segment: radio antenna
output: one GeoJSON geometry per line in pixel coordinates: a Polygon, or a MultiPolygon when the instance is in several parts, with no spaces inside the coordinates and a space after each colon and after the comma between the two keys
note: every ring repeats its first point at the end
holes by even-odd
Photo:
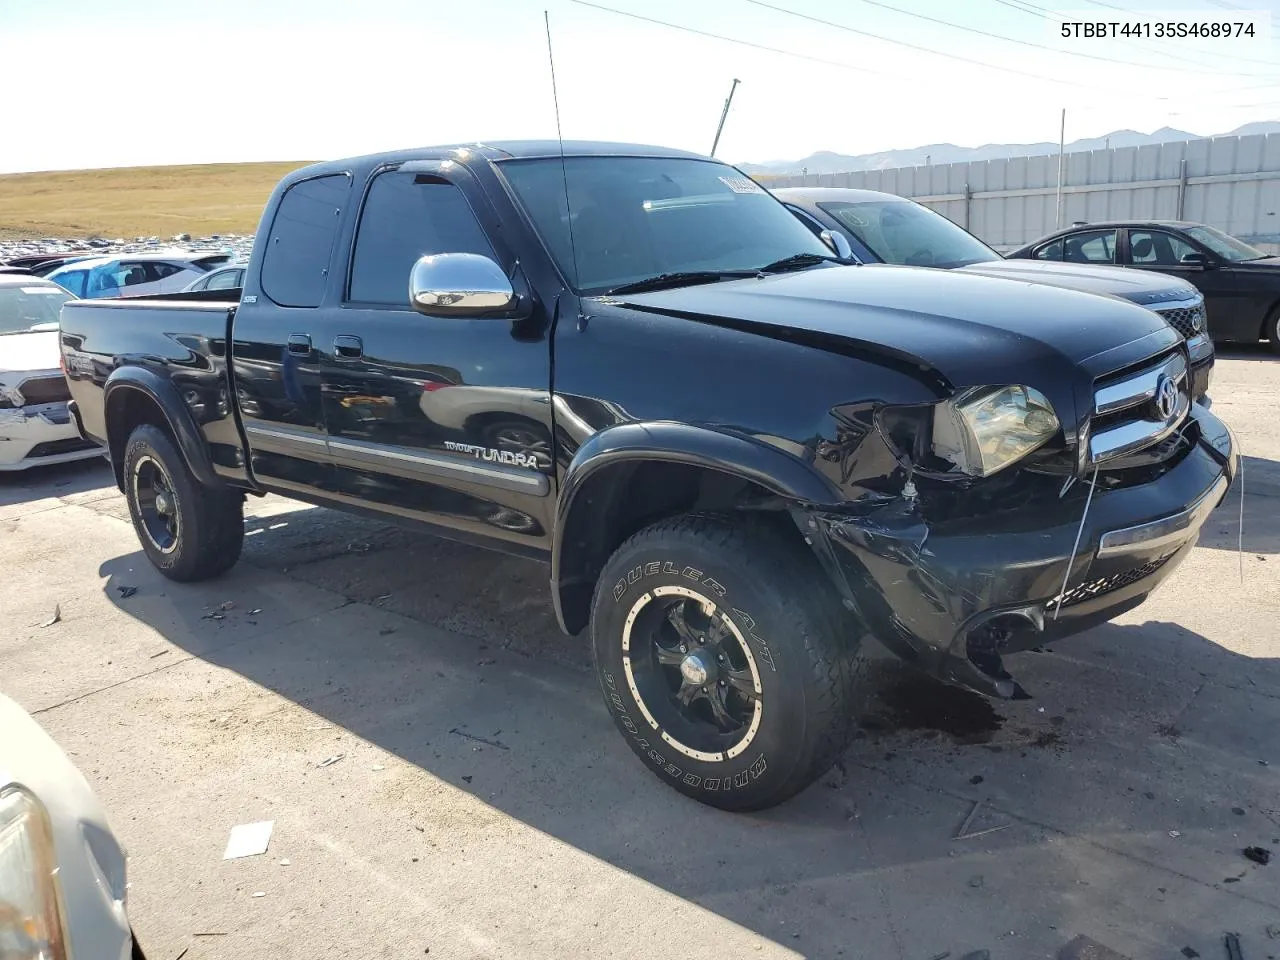
{"type": "Polygon", "coordinates": [[[575,285],[580,286],[580,281],[573,230],[573,217],[571,207],[564,148],[564,143],[561,125],[551,32],[548,11],[544,9],[544,16],[555,116],[564,194],[565,209],[575,285]]]}

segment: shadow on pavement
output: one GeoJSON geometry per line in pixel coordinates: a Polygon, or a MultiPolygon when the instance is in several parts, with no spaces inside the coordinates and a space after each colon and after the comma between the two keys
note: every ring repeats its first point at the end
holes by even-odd
{"type": "Polygon", "coordinates": [[[1198,545],[1212,549],[1234,552],[1241,548],[1245,554],[1264,555],[1280,555],[1280,461],[1242,455],[1240,477],[1221,505],[1213,513],[1202,529],[1198,545]]]}
{"type": "MultiPolygon", "coordinates": [[[[1238,655],[1176,624],[1108,625],[1009,663],[1035,699],[994,703],[930,681],[879,655],[872,663],[857,739],[837,769],[789,804],[757,815],[728,815],[681,798],[641,768],[613,727],[589,667],[585,639],[560,636],[550,611],[545,568],[326,510],[309,509],[248,520],[245,561],[216,587],[237,605],[220,621],[209,621],[208,592],[165,583],[170,619],[148,618],[148,606],[120,598],[116,586],[136,583],[147,562],[139,552],[107,561],[100,570],[110,600],[206,661],[241,675],[542,832],[807,956],[960,956],[1017,931],[993,956],[1052,955],[1078,933],[1158,944],[1163,957],[1188,944],[1216,950],[1227,906],[1245,917],[1280,908],[1280,887],[1240,858],[1240,844],[1280,840],[1280,810],[1273,768],[1280,767],[1280,662],[1238,655]],[[249,638],[240,629],[250,607],[266,607],[281,584],[272,570],[346,596],[347,605],[249,638]],[[968,839],[953,839],[980,800],[968,839]],[[1117,910],[1130,926],[1116,934],[1117,910]]],[[[417,810],[407,800],[400,814],[408,843],[417,810]]]]}
{"type": "Polygon", "coordinates": [[[51,496],[57,497],[86,492],[104,487],[111,487],[114,483],[108,463],[104,458],[93,458],[71,463],[32,467],[21,471],[0,471],[0,506],[9,506],[51,496]]]}

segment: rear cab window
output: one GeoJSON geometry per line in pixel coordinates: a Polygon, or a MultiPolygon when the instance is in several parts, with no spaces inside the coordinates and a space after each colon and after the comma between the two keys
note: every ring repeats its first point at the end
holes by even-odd
{"type": "Polygon", "coordinates": [[[346,172],[303,180],[290,186],[281,198],[267,235],[261,271],[261,291],[277,305],[293,307],[317,307],[323,301],[339,230],[342,210],[350,194],[351,178],[346,172]]]}

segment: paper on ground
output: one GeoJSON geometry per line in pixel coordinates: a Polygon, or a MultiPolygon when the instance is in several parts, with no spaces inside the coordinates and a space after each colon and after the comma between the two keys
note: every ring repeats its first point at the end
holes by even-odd
{"type": "Polygon", "coordinates": [[[244,824],[233,827],[223,858],[225,860],[264,854],[268,848],[274,824],[273,820],[244,824]]]}

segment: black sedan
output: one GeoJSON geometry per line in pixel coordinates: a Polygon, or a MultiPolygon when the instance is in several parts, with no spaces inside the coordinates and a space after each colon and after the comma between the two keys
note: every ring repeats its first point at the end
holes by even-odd
{"type": "Polygon", "coordinates": [[[1269,339],[1273,350],[1280,354],[1280,257],[1269,255],[1215,228],[1203,224],[1175,221],[1115,221],[1077,225],[1051,234],[1008,254],[1008,258],[1118,265],[1182,277],[1199,288],[1205,297],[1210,333],[1215,340],[1253,341],[1269,339]]]}

